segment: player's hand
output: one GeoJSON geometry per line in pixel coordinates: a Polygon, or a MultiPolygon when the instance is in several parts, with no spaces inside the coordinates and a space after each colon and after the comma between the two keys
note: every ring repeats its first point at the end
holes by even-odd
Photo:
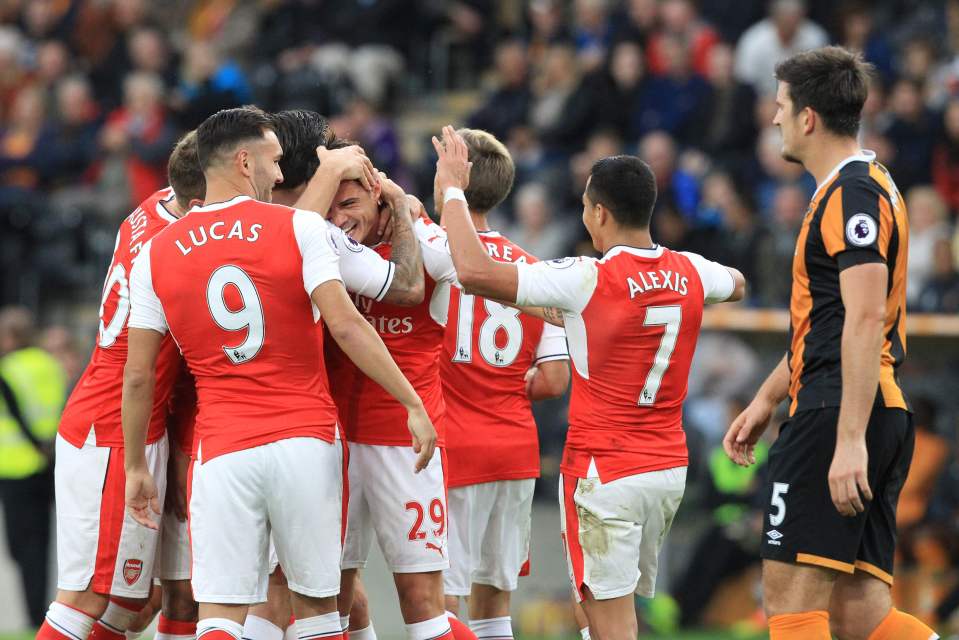
{"type": "Polygon", "coordinates": [[[410,215],[413,222],[421,218],[428,222],[432,222],[432,221],[428,214],[422,201],[412,194],[407,194],[406,197],[408,201],[410,209],[410,215]]]}
{"type": "Polygon", "coordinates": [[[412,437],[412,448],[418,455],[414,469],[415,473],[418,473],[427,467],[433,455],[436,445],[437,433],[424,408],[420,407],[408,411],[408,427],[412,437]]]}
{"type": "Polygon", "coordinates": [[[446,189],[452,187],[465,190],[469,183],[469,176],[472,163],[468,159],[468,149],[465,142],[452,126],[448,125],[443,128],[442,141],[434,136],[431,140],[438,155],[435,185],[440,194],[445,193],[446,189]]]}
{"type": "Polygon", "coordinates": [[[167,470],[167,489],[165,499],[164,510],[171,513],[181,522],[185,522],[188,518],[187,495],[187,479],[190,460],[179,448],[173,447],[170,454],[167,470]]]}
{"type": "Polygon", "coordinates": [[[533,383],[536,376],[538,372],[538,367],[532,366],[526,373],[524,377],[525,385],[525,391],[528,398],[531,392],[533,383]]]}
{"type": "Polygon", "coordinates": [[[841,515],[851,517],[863,512],[865,508],[864,501],[872,501],[872,495],[869,485],[867,472],[868,466],[868,452],[864,438],[844,441],[841,437],[838,441],[828,476],[831,499],[841,515]]]}
{"type": "Polygon", "coordinates": [[[398,205],[407,196],[400,186],[388,178],[384,172],[378,172],[381,188],[381,196],[383,201],[383,205],[380,210],[380,214],[377,229],[377,237],[380,242],[389,243],[392,238],[394,226],[394,221],[393,216],[398,205]]]}
{"type": "Polygon", "coordinates": [[[150,471],[144,467],[126,471],[125,496],[126,505],[135,521],[148,528],[158,531],[158,524],[151,518],[151,512],[157,515],[161,514],[156,485],[150,471]]]}
{"type": "Polygon", "coordinates": [[[757,397],[735,419],[730,426],[723,440],[723,447],[728,457],[735,463],[741,466],[747,467],[755,463],[754,447],[768,426],[774,410],[775,406],[757,397]]]}
{"type": "Polygon", "coordinates": [[[316,151],[320,164],[338,173],[340,180],[359,180],[366,190],[371,191],[378,179],[372,163],[358,144],[340,149],[330,150],[323,146],[317,147],[316,151]]]}

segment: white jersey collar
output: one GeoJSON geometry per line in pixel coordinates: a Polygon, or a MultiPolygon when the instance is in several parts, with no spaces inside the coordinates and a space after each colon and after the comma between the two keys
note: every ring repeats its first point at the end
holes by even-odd
{"type": "Polygon", "coordinates": [[[194,207],[190,211],[206,212],[220,210],[234,205],[247,200],[252,200],[251,197],[244,195],[238,195],[226,201],[218,202],[194,207]]]}
{"type": "Polygon", "coordinates": [[[859,153],[849,156],[838,163],[821,183],[817,187],[816,191],[813,195],[813,200],[817,197],[821,189],[831,181],[838,174],[841,169],[850,163],[855,161],[870,162],[876,160],[876,153],[871,150],[861,149],[859,153]]]}
{"type": "Polygon", "coordinates": [[[663,252],[663,246],[658,244],[651,248],[639,248],[626,245],[617,245],[609,249],[602,258],[604,261],[621,253],[628,253],[638,257],[654,259],[662,256],[663,252]]]}
{"type": "Polygon", "coordinates": [[[157,201],[156,208],[156,212],[159,217],[171,223],[179,219],[165,208],[165,204],[170,202],[175,199],[175,193],[173,192],[172,187],[167,187],[169,194],[164,198],[157,201]]]}

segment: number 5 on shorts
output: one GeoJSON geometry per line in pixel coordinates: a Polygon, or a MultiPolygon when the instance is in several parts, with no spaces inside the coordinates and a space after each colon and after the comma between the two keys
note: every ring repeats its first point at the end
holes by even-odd
{"type": "Polygon", "coordinates": [[[785,519],[786,511],[786,505],[783,496],[789,492],[789,483],[784,483],[774,482],[773,487],[771,501],[771,505],[776,509],[775,513],[769,513],[770,524],[775,527],[781,525],[785,519]]]}

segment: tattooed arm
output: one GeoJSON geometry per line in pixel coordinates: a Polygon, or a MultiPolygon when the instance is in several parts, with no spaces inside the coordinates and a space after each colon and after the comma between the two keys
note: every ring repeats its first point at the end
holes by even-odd
{"type": "Polygon", "coordinates": [[[410,212],[410,205],[405,193],[395,183],[381,175],[382,192],[385,203],[389,208],[392,221],[392,246],[391,261],[395,266],[395,274],[389,289],[383,299],[388,302],[407,306],[418,304],[423,300],[425,293],[424,273],[423,262],[418,239],[413,229],[410,212]]]}

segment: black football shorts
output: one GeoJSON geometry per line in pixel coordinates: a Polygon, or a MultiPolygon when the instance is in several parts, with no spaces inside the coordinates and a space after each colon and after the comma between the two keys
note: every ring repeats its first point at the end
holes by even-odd
{"type": "Polygon", "coordinates": [[[770,450],[761,554],[764,559],[821,566],[850,574],[859,569],[891,584],[896,537],[896,505],[909,469],[914,447],[914,432],[911,414],[904,410],[876,406],[871,414],[866,434],[868,454],[868,480],[874,499],[865,503],[866,511],[854,517],[841,516],[832,502],[828,482],[828,476],[837,438],[838,407],[815,409],[796,413],[783,426],[777,440],[770,450]]]}

